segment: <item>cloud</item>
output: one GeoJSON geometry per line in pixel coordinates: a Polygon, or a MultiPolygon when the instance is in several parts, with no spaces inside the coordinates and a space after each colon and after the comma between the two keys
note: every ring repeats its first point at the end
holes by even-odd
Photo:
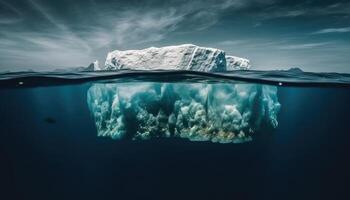
{"type": "MultiPolygon", "coordinates": [[[[189,1],[170,1],[165,7],[154,7],[153,3],[149,7],[143,8],[136,8],[124,11],[122,10],[116,19],[109,25],[116,27],[111,31],[115,31],[116,40],[116,44],[121,45],[128,44],[126,45],[158,41],[164,39],[169,33],[178,31],[182,32],[188,32],[201,31],[209,28],[218,23],[221,16],[221,11],[239,9],[255,2],[254,0],[223,0],[213,1],[209,0],[199,1],[189,1]]],[[[111,16],[107,18],[113,19],[116,16],[111,16]]]]}
{"type": "Polygon", "coordinates": [[[293,5],[287,5],[276,2],[275,4],[270,4],[272,5],[265,8],[255,13],[258,17],[265,20],[269,19],[280,18],[291,18],[309,16],[326,16],[339,15],[350,16],[350,3],[336,3],[326,5],[322,4],[312,4],[311,5],[312,1],[308,2],[296,3],[293,5]]]}
{"type": "Polygon", "coordinates": [[[288,45],[279,47],[279,49],[286,50],[294,50],[309,49],[325,46],[330,44],[330,42],[323,42],[319,43],[312,43],[298,44],[288,45]]]}
{"type": "MultiPolygon", "coordinates": [[[[46,1],[30,0],[21,6],[28,12],[22,13],[14,6],[0,1],[7,9],[18,16],[24,15],[25,23],[21,26],[4,29],[0,30],[2,59],[0,65],[30,65],[64,65],[71,66],[77,64],[79,60],[82,65],[96,59],[96,52],[112,50],[118,48],[123,49],[163,40],[172,32],[187,30],[191,32],[206,29],[216,24],[219,20],[221,11],[233,8],[239,8],[253,1],[225,0],[213,1],[209,0],[199,1],[170,1],[162,5],[157,1],[149,1],[130,6],[124,2],[106,3],[94,1],[79,3],[59,4],[60,8],[46,1]],[[21,55],[21,58],[13,59],[17,55],[21,55]],[[33,22],[33,26],[25,26],[33,22]],[[80,9],[73,9],[76,5],[80,9]]],[[[0,23],[5,23],[4,19],[0,19],[0,23]]]]}
{"type": "Polygon", "coordinates": [[[314,34],[321,34],[336,33],[346,33],[350,32],[350,27],[344,27],[342,28],[332,28],[322,29],[318,31],[311,33],[314,34]]]}
{"type": "Polygon", "coordinates": [[[0,1],[0,24],[4,24],[2,25],[9,24],[14,24],[19,22],[22,21],[22,14],[17,8],[6,2],[2,1],[0,1]]]}
{"type": "Polygon", "coordinates": [[[232,46],[241,45],[248,42],[245,40],[223,40],[225,41],[220,41],[216,43],[217,45],[226,46],[232,46]]]}
{"type": "MultiPolygon", "coordinates": [[[[86,65],[92,61],[98,59],[103,62],[107,52],[116,49],[127,49],[142,48],[152,45],[165,45],[184,42],[190,42],[231,50],[232,54],[249,57],[256,52],[261,52],[265,54],[267,50],[274,50],[284,53],[291,52],[295,49],[308,49],[326,46],[317,40],[310,40],[310,34],[299,34],[306,30],[299,26],[299,19],[291,20],[281,26],[282,20],[263,21],[266,20],[280,18],[296,18],[306,16],[315,21],[315,26],[328,27],[321,23],[331,23],[342,18],[344,21],[337,21],[336,26],[344,28],[334,28],[319,30],[312,34],[319,34],[348,32],[349,24],[346,23],[346,17],[350,18],[350,3],[343,2],[335,3],[325,3],[321,5],[313,0],[307,2],[299,0],[287,3],[280,0],[183,0],[111,1],[79,0],[62,2],[38,0],[0,0],[0,68],[5,68],[9,66],[41,66],[45,67],[49,64],[53,66],[63,66],[86,65]],[[284,29],[287,25],[296,29],[284,29]],[[297,39],[290,39],[291,35],[297,39]],[[261,23],[265,26],[258,27],[261,23]]],[[[326,47],[340,47],[335,45],[326,47]]]]}
{"type": "Polygon", "coordinates": [[[61,33],[56,35],[43,33],[22,32],[12,36],[8,35],[6,37],[11,39],[4,39],[0,40],[1,47],[0,50],[0,60],[5,64],[13,66],[30,67],[35,67],[46,66],[46,70],[51,67],[68,66],[79,66],[88,64],[90,60],[88,51],[84,49],[84,47],[77,45],[76,39],[70,35],[61,33]]]}
{"type": "MultiPolygon", "coordinates": [[[[36,10],[41,14],[51,23],[59,29],[60,31],[69,36],[69,38],[74,38],[75,42],[80,45],[84,47],[87,51],[91,51],[91,49],[89,45],[70,30],[65,24],[61,23],[57,20],[46,10],[44,6],[34,0],[28,0],[28,1],[33,7],[36,10]]],[[[54,42],[53,40],[52,42],[54,42]]]]}
{"type": "Polygon", "coordinates": [[[183,20],[184,15],[180,13],[176,13],[176,11],[172,9],[166,10],[157,10],[145,12],[141,10],[123,12],[116,23],[114,24],[114,28],[111,29],[115,36],[115,41],[117,45],[134,44],[156,41],[163,39],[166,34],[173,31],[177,28],[178,23],[183,20]]]}

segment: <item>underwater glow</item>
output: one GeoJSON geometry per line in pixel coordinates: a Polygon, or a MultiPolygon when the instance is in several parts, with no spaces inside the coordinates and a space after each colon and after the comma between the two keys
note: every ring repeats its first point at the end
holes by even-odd
{"type": "Polygon", "coordinates": [[[109,137],[116,139],[145,139],[165,137],[175,137],[186,138],[192,141],[209,141],[223,143],[239,143],[252,140],[252,136],[263,126],[278,127],[277,116],[280,109],[280,104],[277,97],[277,87],[264,85],[252,84],[204,83],[168,83],[144,82],[140,83],[134,82],[129,83],[96,83],[88,89],[87,102],[96,124],[98,136],[109,137]]]}

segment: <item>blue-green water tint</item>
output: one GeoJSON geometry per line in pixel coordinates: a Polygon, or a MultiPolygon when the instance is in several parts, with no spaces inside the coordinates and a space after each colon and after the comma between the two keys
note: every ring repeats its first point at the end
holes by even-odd
{"type": "MultiPolygon", "coordinates": [[[[1,173],[1,199],[163,199],[173,198],[190,199],[318,199],[328,198],[348,199],[347,183],[350,176],[349,155],[350,128],[349,127],[350,95],[348,87],[300,87],[268,86],[277,88],[277,97],[281,107],[277,116],[278,124],[276,128],[262,126],[254,135],[253,141],[237,144],[231,143],[195,142],[179,137],[157,137],[146,140],[116,140],[109,137],[98,137],[95,118],[88,105],[88,91],[97,84],[125,84],[134,78],[68,84],[32,87],[33,85],[26,86],[29,79],[25,79],[23,86],[5,87],[0,90],[0,116],[1,134],[0,147],[1,173]]],[[[181,84],[191,84],[195,82],[201,84],[246,84],[219,79],[217,83],[205,79],[188,81],[181,80],[181,84]]],[[[151,81],[136,78],[132,83],[140,84],[151,81]]],[[[166,82],[164,77],[159,77],[158,84],[166,82]]]]}

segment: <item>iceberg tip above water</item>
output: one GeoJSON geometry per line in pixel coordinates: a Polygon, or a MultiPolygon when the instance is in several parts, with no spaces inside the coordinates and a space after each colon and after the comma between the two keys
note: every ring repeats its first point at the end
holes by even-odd
{"type": "Polygon", "coordinates": [[[99,61],[97,60],[93,62],[84,70],[89,71],[100,71],[101,69],[99,65],[99,61]]]}
{"type": "Polygon", "coordinates": [[[248,69],[250,68],[250,62],[248,59],[231,56],[227,56],[225,52],[222,50],[214,48],[202,47],[191,44],[182,44],[184,45],[160,47],[161,48],[153,47],[140,50],[124,50],[126,51],[116,50],[108,53],[105,64],[104,70],[132,69],[137,70],[186,70],[208,72],[221,72],[233,70],[248,69]]]}

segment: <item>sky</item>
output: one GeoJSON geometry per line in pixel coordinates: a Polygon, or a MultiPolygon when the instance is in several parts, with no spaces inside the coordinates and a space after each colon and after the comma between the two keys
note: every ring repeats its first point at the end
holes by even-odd
{"type": "Polygon", "coordinates": [[[254,69],[262,70],[286,69],[297,66],[305,71],[344,72],[350,74],[350,0],[209,0],[129,0],[125,1],[119,0],[110,1],[104,0],[0,0],[0,71],[17,71],[26,70],[47,71],[59,68],[68,68],[88,65],[95,60],[99,60],[100,64],[104,64],[107,53],[114,50],[139,49],[155,46],[157,47],[189,43],[201,46],[220,48],[228,54],[250,59],[254,69]]]}

